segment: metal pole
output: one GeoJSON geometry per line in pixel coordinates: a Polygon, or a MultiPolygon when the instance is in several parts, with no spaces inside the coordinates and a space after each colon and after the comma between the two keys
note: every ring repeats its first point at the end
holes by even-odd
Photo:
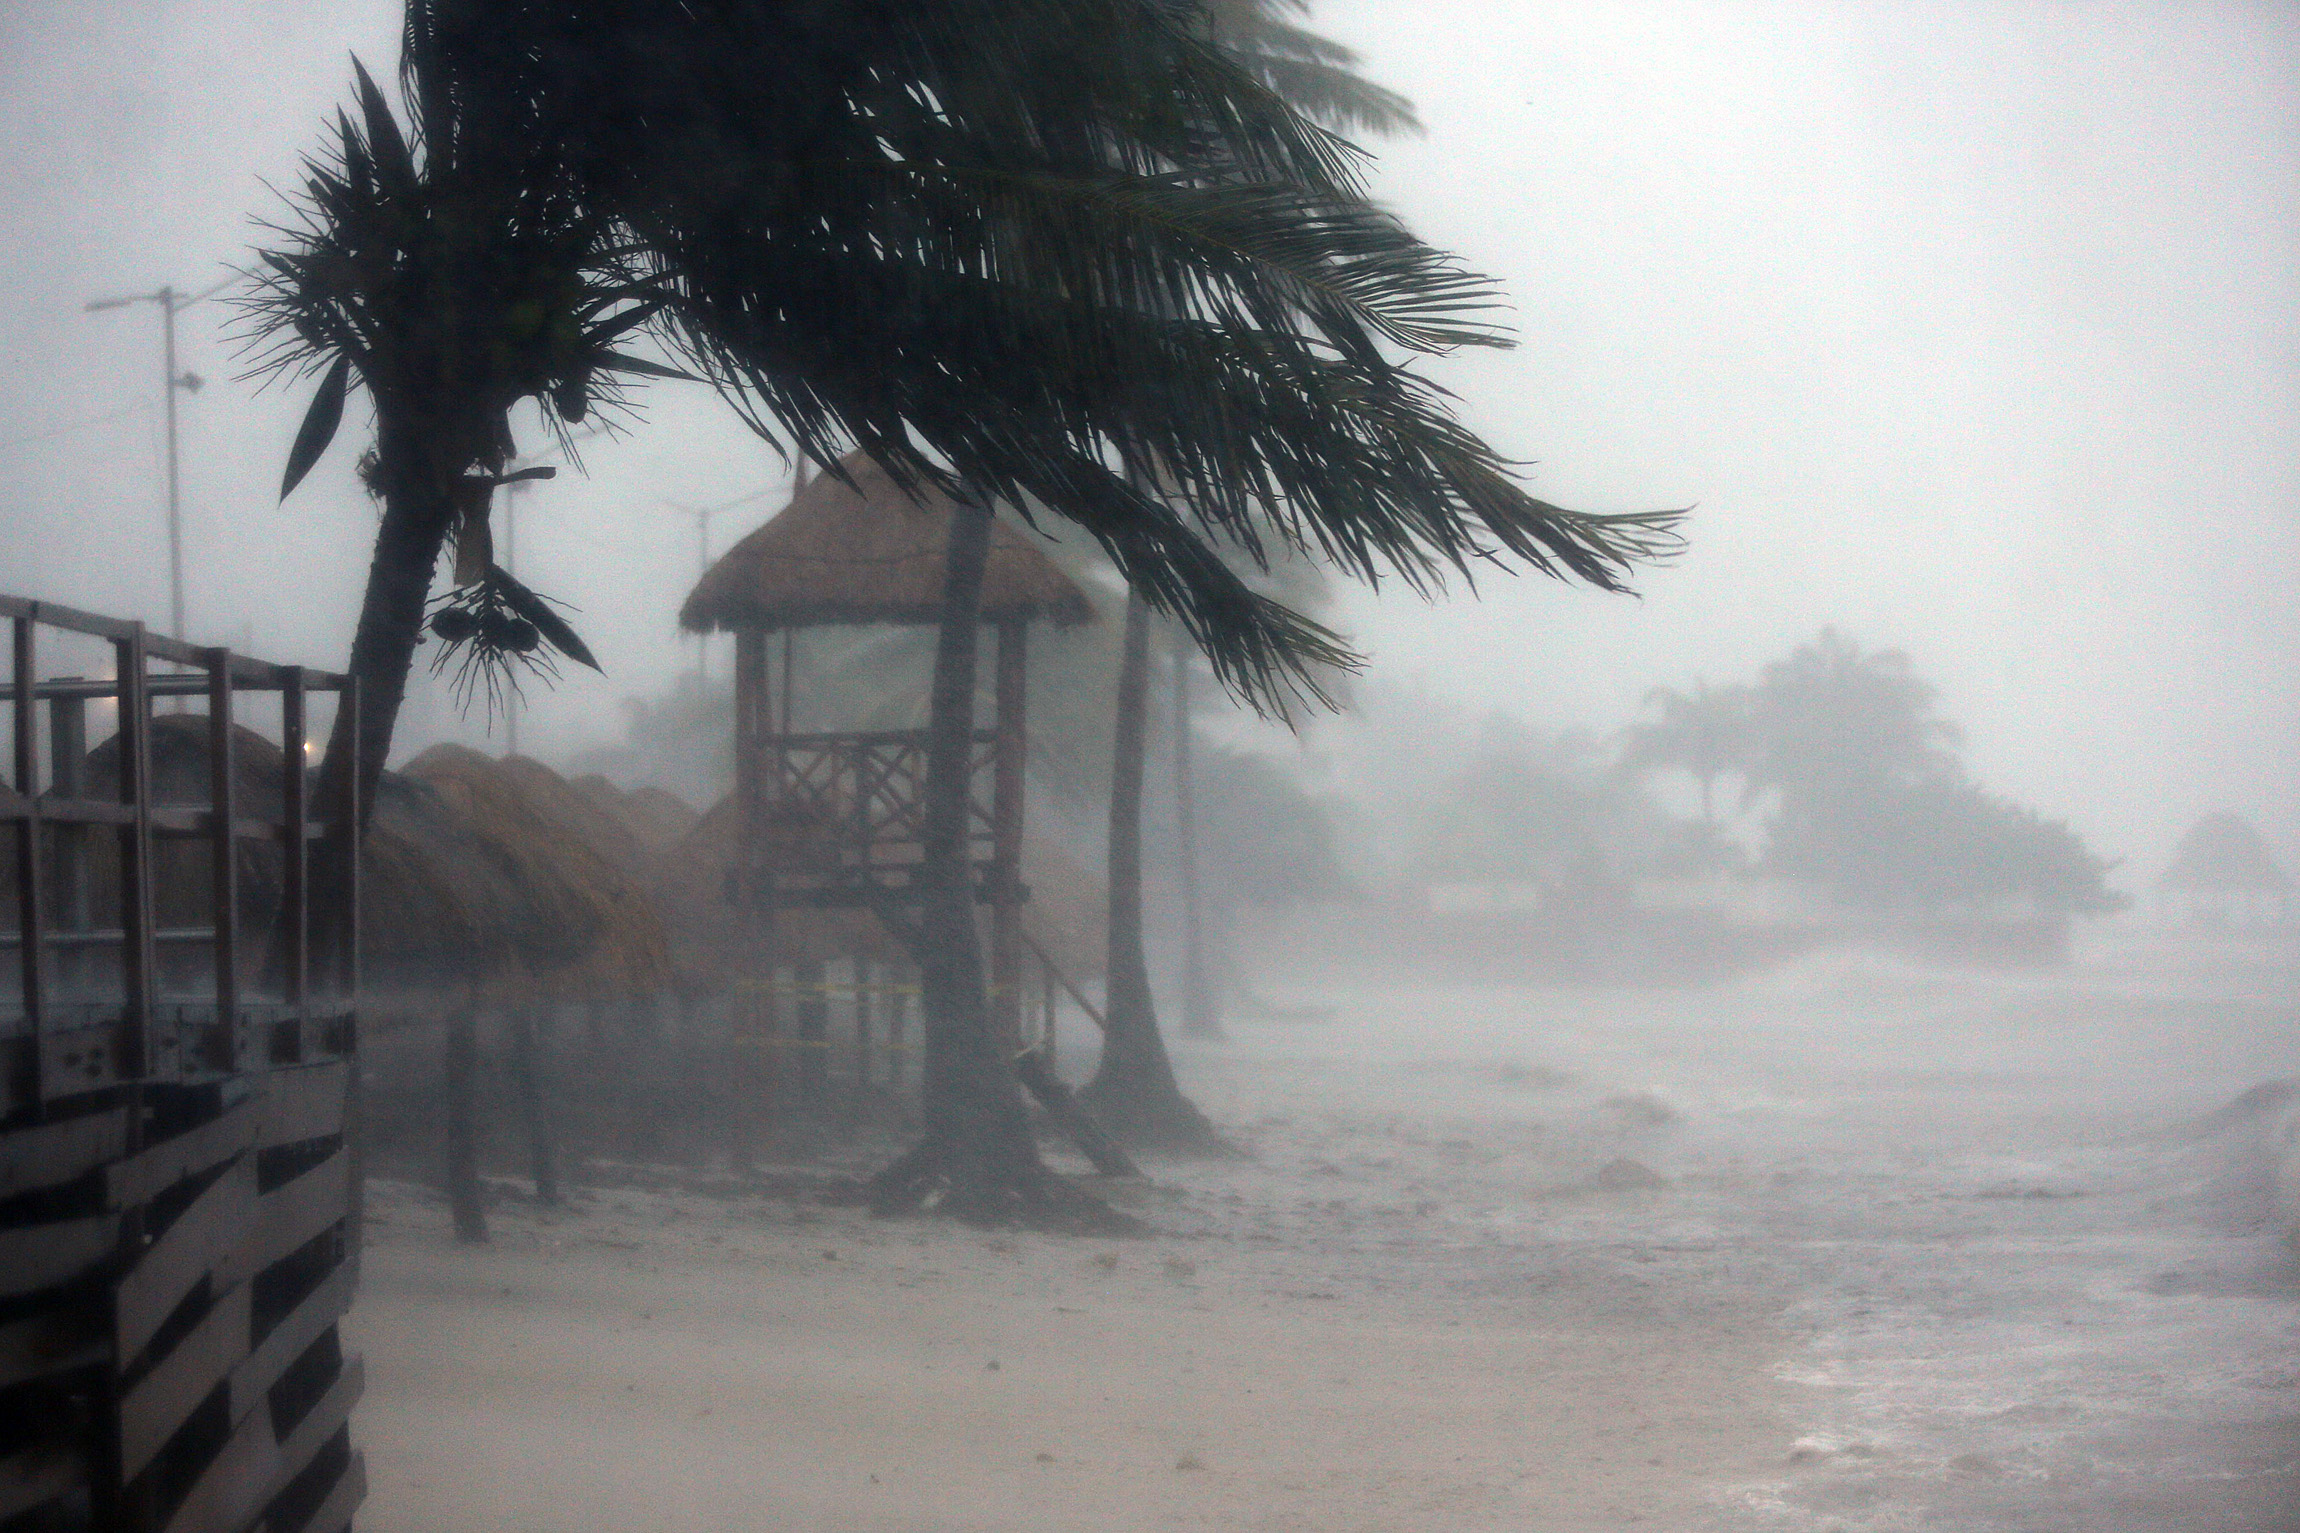
{"type": "MultiPolygon", "coordinates": [[[[708,524],[715,510],[702,510],[695,513],[698,538],[698,581],[709,572],[709,556],[708,524]]],[[[709,632],[698,633],[698,681],[705,684],[708,680],[708,654],[709,632]]]]}
{"type": "Polygon", "coordinates": [[[170,566],[170,635],[182,642],[186,629],[184,571],[180,495],[179,430],[176,391],[198,391],[203,381],[196,375],[178,371],[175,320],[179,312],[212,296],[234,279],[228,279],[203,293],[186,296],[167,284],[155,292],[88,302],[84,308],[91,313],[139,303],[153,303],[163,314],[164,405],[166,444],[167,512],[170,566]]]}
{"type": "Polygon", "coordinates": [[[165,416],[167,459],[167,505],[171,590],[171,636],[181,643],[185,637],[184,573],[180,500],[177,393],[180,383],[177,363],[175,323],[179,298],[172,286],[165,286],[155,296],[164,316],[165,416]]]}
{"type": "MultiPolygon", "coordinates": [[[[697,507],[670,500],[661,502],[665,507],[694,519],[697,531],[698,549],[698,582],[708,573],[710,566],[709,526],[711,519],[719,514],[759,500],[774,492],[774,486],[770,485],[723,503],[707,507],[697,507]]],[[[710,634],[698,634],[698,681],[708,681],[708,646],[710,634]]],[[[805,483],[803,466],[794,478],[793,499],[805,483]]]]}
{"type": "MultiPolygon", "coordinates": [[[[513,481],[505,486],[506,533],[505,542],[505,571],[517,579],[517,515],[521,493],[528,481],[513,481]]],[[[521,697],[514,690],[505,700],[506,756],[519,755],[518,728],[521,697]]]]}

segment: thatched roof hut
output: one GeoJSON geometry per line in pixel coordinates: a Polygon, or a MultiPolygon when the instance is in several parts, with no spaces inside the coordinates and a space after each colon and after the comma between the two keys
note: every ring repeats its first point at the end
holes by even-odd
{"type": "MultiPolygon", "coordinates": [[[[840,463],[851,484],[830,473],[814,478],[781,512],[733,546],[702,578],[681,608],[680,624],[692,632],[884,623],[934,624],[939,620],[952,501],[924,485],[915,499],[873,460],[854,452],[840,463]]],[[[1043,619],[1067,626],[1089,621],[1092,609],[1076,584],[1015,529],[994,521],[982,596],[983,620],[1043,619]]]]}
{"type": "Polygon", "coordinates": [[[642,849],[650,868],[672,850],[700,818],[696,810],[671,792],[648,784],[626,790],[616,786],[602,775],[592,774],[570,780],[569,785],[617,821],[642,849]]]}
{"type": "MultiPolygon", "coordinates": [[[[669,940],[638,876],[591,842],[602,819],[559,778],[536,763],[500,763],[465,747],[440,744],[409,763],[398,792],[379,796],[368,848],[373,879],[400,872],[406,894],[452,898],[464,923],[482,937],[481,966],[492,989],[545,989],[562,996],[643,996],[659,988],[669,977],[669,940]],[[406,850],[404,871],[389,860],[401,846],[406,850]]],[[[375,889],[362,902],[370,968],[388,974],[402,956],[416,959],[424,945],[420,910],[395,910],[385,890],[375,889]]]]}

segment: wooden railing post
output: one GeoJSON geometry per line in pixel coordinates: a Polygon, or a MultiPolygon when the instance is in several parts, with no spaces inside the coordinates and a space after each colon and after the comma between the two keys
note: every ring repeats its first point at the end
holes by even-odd
{"type": "Polygon", "coordinates": [[[329,807],[335,829],[331,833],[342,838],[338,874],[342,881],[336,928],[331,939],[337,944],[333,978],[345,1003],[356,1001],[360,985],[359,957],[361,933],[361,858],[364,836],[358,801],[361,766],[359,717],[362,697],[357,676],[344,676],[338,694],[338,714],[349,714],[349,724],[339,731],[349,755],[348,769],[340,777],[339,802],[329,807]]]}
{"type": "Polygon", "coordinates": [[[296,1015],[299,1047],[309,999],[309,818],[307,749],[306,678],[302,667],[288,666],[278,669],[281,696],[283,767],[283,891],[284,1001],[296,1015]]]}
{"type": "Polygon", "coordinates": [[[997,639],[991,818],[991,918],[990,1009],[994,1028],[1008,1054],[1019,1048],[1023,1005],[1020,919],[1026,671],[1026,624],[1019,618],[1005,618],[996,625],[997,639]]]}
{"type": "MultiPolygon", "coordinates": [[[[75,824],[55,824],[48,829],[52,858],[51,899],[58,933],[84,933],[94,925],[87,870],[89,828],[75,824]]],[[[64,693],[49,699],[50,789],[56,798],[75,802],[87,798],[87,697],[64,693]]],[[[53,968],[59,990],[85,988],[93,956],[84,947],[68,946],[57,956],[53,968]]]]}
{"type": "Polygon", "coordinates": [[[126,637],[114,640],[118,725],[117,742],[119,802],[131,808],[130,821],[119,830],[121,880],[120,895],[125,1010],[121,1070],[123,1078],[143,1077],[151,1068],[157,976],[152,921],[149,733],[151,720],[143,624],[135,623],[126,637]]]}
{"type": "Polygon", "coordinates": [[[209,718],[211,887],[215,1005],[220,1042],[218,1067],[235,1071],[241,1068],[239,1043],[240,997],[238,950],[238,883],[236,777],[232,659],[229,649],[218,647],[207,652],[207,701],[209,718]]]}
{"type": "Polygon", "coordinates": [[[13,619],[14,745],[14,788],[24,802],[24,817],[17,825],[17,893],[20,921],[21,990],[27,1029],[32,1038],[33,1102],[44,1106],[47,1098],[42,1072],[42,1045],[47,990],[46,897],[39,810],[36,685],[36,606],[33,614],[13,619]]]}

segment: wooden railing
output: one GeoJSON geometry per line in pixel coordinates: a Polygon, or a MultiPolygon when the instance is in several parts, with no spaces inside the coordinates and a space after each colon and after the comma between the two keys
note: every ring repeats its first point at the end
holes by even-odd
{"type": "Polygon", "coordinates": [[[357,867],[349,813],[315,813],[305,764],[309,696],[327,692],[357,710],[349,679],[175,643],[128,622],[0,596],[13,645],[5,698],[13,731],[11,780],[0,787],[0,822],[12,827],[14,1012],[0,1009],[0,1461],[0,1520],[156,1533],[339,1533],[365,1488],[346,1422],[363,1377],[336,1334],[357,1274],[358,1182],[354,1132],[356,922],[315,951],[313,894],[355,912],[357,867]],[[283,759],[277,804],[242,803],[234,714],[246,693],[277,694],[283,759]],[[152,767],[155,698],[202,699],[205,784],[161,797],[152,767]],[[205,843],[206,924],[158,926],[162,878],[198,860],[156,856],[161,846],[205,843]],[[40,677],[44,629],[108,645],[114,675],[100,679],[40,677]],[[241,849],[253,841],[278,851],[277,900],[253,906],[240,881],[241,849]],[[92,795],[89,711],[110,703],[112,792],[92,795]],[[342,855],[315,860],[335,887],[314,891],[315,851],[331,836],[342,855]]]}
{"type": "MultiPolygon", "coordinates": [[[[927,733],[922,730],[764,736],[757,746],[756,803],[749,818],[745,859],[749,887],[732,891],[740,898],[780,905],[861,905],[908,895],[923,852],[927,733]]],[[[982,728],[971,732],[968,856],[982,900],[995,903],[1001,886],[994,781],[999,767],[997,732],[982,728]]]]}

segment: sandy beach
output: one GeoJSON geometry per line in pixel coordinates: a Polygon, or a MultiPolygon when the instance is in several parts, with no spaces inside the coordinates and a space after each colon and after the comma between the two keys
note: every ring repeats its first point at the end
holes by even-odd
{"type": "Polygon", "coordinates": [[[2272,1224],[2265,1124],[2181,1137],[2183,1118],[2292,1063],[2291,1001],[2274,974],[2191,973],[2109,959],[2054,977],[1939,976],[1858,958],[1695,992],[1297,986],[1334,1011],[1324,1024],[1251,1027],[1181,1054],[1192,1088],[1252,1158],[1153,1164],[1148,1182],[1104,1189],[1157,1232],[1127,1241],[984,1233],[932,1220],[874,1221],[839,1196],[873,1154],[759,1174],[596,1165],[570,1208],[542,1211],[500,1181],[489,1247],[456,1249],[434,1193],[402,1180],[374,1183],[355,1340],[372,1380],[357,1420],[373,1488],[364,1528],[569,1530],[1616,1529],[2278,1530],[2300,1502],[2300,1293],[2272,1224]],[[2134,1068],[2177,1056],[2177,1076],[2134,1068]]]}

